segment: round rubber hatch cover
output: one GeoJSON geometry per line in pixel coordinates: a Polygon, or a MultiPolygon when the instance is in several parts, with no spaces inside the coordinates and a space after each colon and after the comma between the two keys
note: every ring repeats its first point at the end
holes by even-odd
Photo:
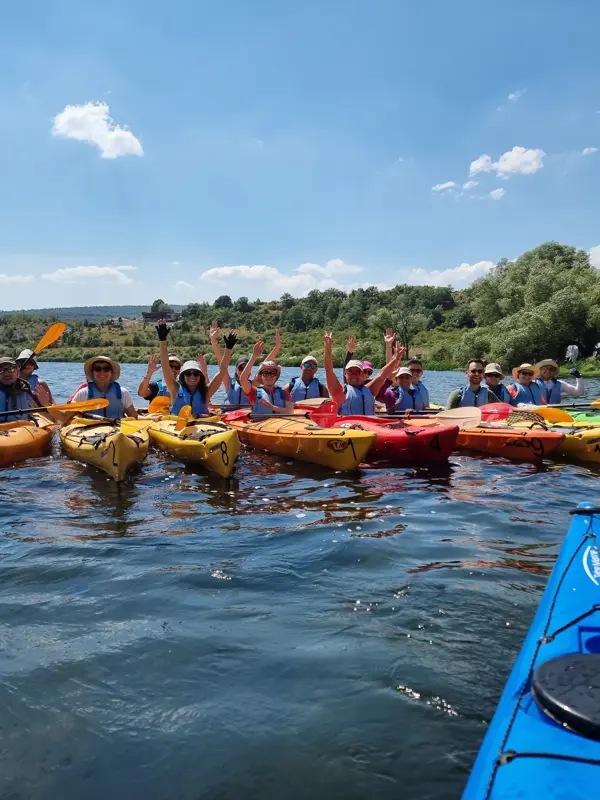
{"type": "Polygon", "coordinates": [[[566,724],[571,730],[589,738],[600,741],[600,654],[571,654],[552,659],[539,666],[534,672],[532,684],[532,694],[540,709],[560,724],[566,724]]]}

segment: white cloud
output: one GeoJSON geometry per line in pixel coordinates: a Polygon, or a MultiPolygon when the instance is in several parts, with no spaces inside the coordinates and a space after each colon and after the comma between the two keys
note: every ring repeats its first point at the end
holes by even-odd
{"type": "Polygon", "coordinates": [[[458,187],[457,183],[453,181],[449,181],[441,184],[434,185],[431,190],[435,192],[441,192],[454,189],[458,187]]]}
{"type": "Polygon", "coordinates": [[[592,266],[600,270],[600,245],[591,248],[588,252],[592,266]]]}
{"type": "Polygon", "coordinates": [[[438,270],[428,271],[421,268],[417,268],[410,271],[404,282],[413,285],[452,286],[456,288],[462,288],[468,285],[478,278],[485,276],[494,265],[494,262],[488,261],[481,261],[473,264],[463,263],[456,267],[443,270],[438,270]]]}
{"type": "Polygon", "coordinates": [[[461,187],[465,190],[469,190],[476,187],[478,185],[478,181],[471,180],[467,180],[461,187]]]}
{"type": "Polygon", "coordinates": [[[374,283],[357,283],[345,284],[338,281],[338,277],[346,275],[355,275],[364,271],[362,267],[345,263],[342,259],[331,259],[322,265],[307,262],[300,265],[291,273],[284,273],[275,267],[264,265],[238,265],[213,268],[201,274],[202,280],[214,283],[229,284],[243,282],[262,284],[261,291],[273,294],[274,289],[281,293],[288,292],[303,295],[314,289],[321,290],[336,288],[346,291],[358,288],[366,288],[374,283]]]}
{"type": "Polygon", "coordinates": [[[43,278],[53,282],[73,284],[77,284],[86,283],[90,281],[99,281],[115,283],[122,285],[133,284],[133,279],[126,272],[137,270],[135,266],[97,266],[89,265],[64,268],[59,269],[51,273],[43,274],[43,278]]]}
{"type": "Polygon", "coordinates": [[[0,272],[0,284],[18,284],[29,283],[33,281],[34,277],[31,275],[8,275],[0,272]]]}
{"type": "Polygon", "coordinates": [[[97,145],[101,151],[102,158],[112,159],[128,155],[143,156],[143,149],[140,142],[131,131],[113,124],[113,120],[109,115],[109,107],[106,103],[94,102],[89,102],[82,105],[67,105],[64,110],[55,116],[53,122],[52,135],[58,137],[69,138],[97,145]]]}
{"type": "Polygon", "coordinates": [[[177,290],[193,290],[195,287],[186,281],[180,280],[173,284],[173,288],[177,290]]]}
{"type": "Polygon", "coordinates": [[[521,89],[510,93],[508,96],[508,100],[512,102],[515,102],[523,96],[527,90],[525,89],[521,89]]]}
{"type": "Polygon", "coordinates": [[[483,154],[471,163],[469,175],[473,175],[482,172],[495,172],[498,177],[507,178],[515,174],[533,174],[543,167],[543,160],[546,154],[542,149],[527,149],[516,145],[512,150],[501,155],[495,163],[489,155],[483,154]]]}
{"type": "Polygon", "coordinates": [[[598,152],[598,148],[594,147],[587,147],[582,150],[581,155],[584,156],[590,155],[595,153],[598,152]]]}
{"type": "Polygon", "coordinates": [[[489,193],[489,197],[492,199],[497,200],[501,199],[504,195],[506,191],[502,188],[498,188],[494,190],[493,190],[489,193]]]}

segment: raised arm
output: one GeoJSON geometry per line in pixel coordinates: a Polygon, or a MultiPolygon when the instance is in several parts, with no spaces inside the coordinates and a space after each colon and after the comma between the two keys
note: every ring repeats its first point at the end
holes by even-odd
{"type": "Polygon", "coordinates": [[[387,363],[392,360],[394,354],[393,347],[396,340],[396,334],[392,328],[387,328],[384,335],[384,338],[386,354],[385,359],[387,363]]]}
{"type": "Polygon", "coordinates": [[[334,372],[333,359],[333,340],[332,333],[324,335],[324,365],[328,390],[333,400],[339,404],[343,404],[345,396],[343,387],[334,372]]]}
{"type": "Polygon", "coordinates": [[[370,381],[367,386],[372,393],[374,397],[376,397],[386,379],[388,379],[397,368],[402,358],[406,351],[406,347],[396,344],[394,353],[391,360],[388,361],[377,377],[370,381]]]}
{"type": "Polygon", "coordinates": [[[247,397],[252,387],[249,377],[253,367],[257,360],[257,359],[261,357],[264,350],[264,344],[262,341],[258,341],[254,346],[249,360],[240,377],[240,383],[243,392],[247,397]]]}
{"type": "Polygon", "coordinates": [[[156,355],[149,355],[148,362],[147,371],[138,387],[137,393],[141,398],[146,399],[150,393],[150,381],[153,375],[160,367],[156,355]]]}
{"type": "Polygon", "coordinates": [[[172,401],[174,401],[179,391],[179,386],[173,375],[169,366],[168,353],[168,334],[170,330],[167,325],[165,320],[161,319],[156,327],[159,340],[159,346],[160,360],[164,379],[169,391],[172,401]]]}
{"type": "Polygon", "coordinates": [[[580,373],[575,367],[569,371],[572,376],[576,378],[576,384],[575,386],[565,381],[561,380],[559,381],[561,386],[561,391],[570,396],[576,397],[580,397],[584,396],[584,383],[580,373]]]}
{"type": "Polygon", "coordinates": [[[343,366],[344,369],[353,356],[355,351],[360,347],[355,336],[350,334],[347,338],[347,350],[343,366]]]}
{"type": "Polygon", "coordinates": [[[196,360],[198,363],[207,383],[209,382],[209,378],[206,357],[201,353],[197,353],[196,360]]]}
{"type": "Polygon", "coordinates": [[[281,335],[279,329],[276,329],[275,336],[275,346],[270,352],[264,360],[267,361],[275,361],[280,350],[281,346],[281,335]]]}
{"type": "Polygon", "coordinates": [[[219,371],[215,377],[210,382],[207,387],[206,396],[207,403],[220,386],[223,381],[223,375],[227,372],[231,359],[232,351],[237,341],[237,332],[232,330],[229,335],[224,337],[224,341],[226,348],[219,365],[219,371]]]}

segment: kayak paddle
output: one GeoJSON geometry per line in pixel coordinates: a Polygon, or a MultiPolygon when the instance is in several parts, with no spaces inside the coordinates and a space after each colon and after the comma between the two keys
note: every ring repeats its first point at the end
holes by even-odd
{"type": "Polygon", "coordinates": [[[481,407],[482,415],[482,421],[487,422],[502,420],[507,419],[513,411],[513,407],[508,403],[499,402],[493,403],[486,404],[481,407]]]}
{"type": "Polygon", "coordinates": [[[148,409],[148,413],[168,413],[171,405],[171,401],[170,398],[163,395],[161,395],[154,398],[150,403],[148,409]]]}
{"type": "Polygon", "coordinates": [[[35,347],[29,360],[33,359],[43,350],[58,340],[62,335],[66,329],[66,324],[61,322],[57,322],[50,327],[35,347]]]}
{"type": "Polygon", "coordinates": [[[28,415],[34,412],[39,412],[46,411],[51,413],[56,410],[70,412],[84,412],[107,407],[109,404],[109,400],[105,398],[99,398],[75,403],[57,404],[44,407],[39,407],[24,409],[20,409],[12,411],[0,412],[0,417],[16,415],[28,415]]]}
{"type": "Polygon", "coordinates": [[[175,428],[176,431],[180,431],[184,429],[192,415],[192,408],[189,404],[185,406],[183,406],[178,415],[175,428]]]}
{"type": "Polygon", "coordinates": [[[246,410],[235,411],[227,414],[224,418],[226,422],[244,419],[255,421],[264,420],[274,418],[307,418],[320,427],[331,427],[335,422],[338,416],[337,404],[331,400],[321,406],[313,409],[304,413],[295,413],[251,414],[246,410]]]}

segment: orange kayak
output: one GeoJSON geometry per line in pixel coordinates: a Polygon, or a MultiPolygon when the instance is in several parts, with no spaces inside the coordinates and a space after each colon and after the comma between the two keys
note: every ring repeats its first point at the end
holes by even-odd
{"type": "Polygon", "coordinates": [[[31,458],[39,457],[45,454],[51,443],[56,424],[37,414],[32,414],[31,419],[9,422],[0,424],[0,466],[5,466],[31,458]]]}
{"type": "Polygon", "coordinates": [[[238,417],[238,412],[223,415],[222,420],[237,432],[240,440],[246,445],[283,456],[340,470],[355,470],[364,459],[369,449],[376,439],[376,433],[360,430],[350,430],[335,428],[322,428],[316,425],[310,420],[292,415],[288,417],[276,417],[254,421],[250,420],[247,415],[238,417]]]}

